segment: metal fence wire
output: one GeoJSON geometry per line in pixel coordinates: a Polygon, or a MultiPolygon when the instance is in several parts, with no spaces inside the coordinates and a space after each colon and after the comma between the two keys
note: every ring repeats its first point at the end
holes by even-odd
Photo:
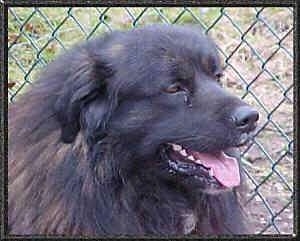
{"type": "Polygon", "coordinates": [[[294,232],[293,223],[293,85],[293,19],[294,9],[285,7],[230,8],[174,7],[138,7],[128,8],[124,7],[66,8],[26,8],[10,7],[8,11],[8,92],[9,102],[13,102],[21,92],[34,82],[37,72],[62,51],[66,50],[75,43],[116,29],[128,29],[154,23],[181,24],[188,23],[198,24],[216,41],[220,55],[223,61],[225,74],[223,78],[224,87],[257,108],[260,114],[259,128],[256,133],[254,140],[242,149],[242,159],[243,167],[246,173],[249,190],[247,198],[246,208],[253,220],[256,233],[265,234],[290,234],[294,232]]]}

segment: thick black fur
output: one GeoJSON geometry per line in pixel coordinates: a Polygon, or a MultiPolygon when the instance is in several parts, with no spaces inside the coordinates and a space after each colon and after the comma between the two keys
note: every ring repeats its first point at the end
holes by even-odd
{"type": "Polygon", "coordinates": [[[179,143],[197,151],[210,152],[236,146],[241,134],[226,120],[233,109],[246,104],[224,91],[217,82],[218,74],[221,70],[217,51],[212,41],[197,28],[158,25],[133,30],[126,32],[115,32],[104,37],[95,39],[78,46],[65,53],[48,66],[34,86],[9,109],[9,152],[8,221],[10,234],[53,234],[98,236],[109,235],[172,235],[195,234],[199,235],[212,234],[238,234],[251,232],[246,228],[239,202],[237,189],[217,195],[209,195],[194,186],[190,179],[170,179],[165,171],[166,167],[160,155],[161,145],[168,142],[179,143]],[[171,94],[167,88],[178,81],[182,89],[171,94]]]}

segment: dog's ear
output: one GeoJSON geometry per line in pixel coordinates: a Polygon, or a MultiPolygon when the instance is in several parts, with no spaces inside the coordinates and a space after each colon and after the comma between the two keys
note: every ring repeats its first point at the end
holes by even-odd
{"type": "Polygon", "coordinates": [[[65,64],[66,74],[66,78],[55,104],[55,111],[58,121],[61,126],[61,139],[66,143],[70,143],[74,141],[80,128],[80,116],[82,111],[89,103],[97,98],[105,99],[106,93],[106,79],[112,75],[112,71],[104,61],[100,60],[100,56],[94,57],[89,55],[86,51],[79,49],[79,51],[70,53],[68,61],[64,63],[61,60],[61,64],[65,64]]]}
{"type": "Polygon", "coordinates": [[[89,143],[93,143],[97,140],[101,139],[106,135],[105,130],[106,116],[109,115],[109,109],[107,97],[100,97],[95,100],[85,107],[81,113],[80,120],[80,125],[84,130],[85,137],[87,142],[89,143]]]}

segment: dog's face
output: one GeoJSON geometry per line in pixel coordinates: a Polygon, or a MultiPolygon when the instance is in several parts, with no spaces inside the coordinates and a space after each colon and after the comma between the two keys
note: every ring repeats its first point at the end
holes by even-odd
{"type": "MultiPolygon", "coordinates": [[[[240,185],[238,161],[224,153],[227,149],[244,144],[248,137],[250,132],[254,130],[258,116],[257,112],[239,99],[225,92],[219,84],[219,80],[222,74],[222,69],[215,45],[209,38],[196,29],[184,27],[170,27],[156,26],[113,35],[106,38],[101,47],[96,40],[90,43],[86,48],[94,62],[92,71],[93,83],[89,83],[85,89],[82,88],[83,84],[77,84],[82,90],[76,94],[67,94],[75,104],[79,95],[81,99],[75,107],[81,110],[78,114],[73,107],[68,113],[68,108],[63,108],[72,118],[63,116],[59,119],[63,122],[65,118],[71,119],[63,125],[62,137],[68,140],[80,129],[84,132],[90,145],[99,142],[108,137],[117,139],[126,150],[130,150],[132,162],[136,164],[135,169],[136,173],[150,165],[160,178],[177,182],[193,188],[197,187],[203,190],[222,190],[240,185]]],[[[61,108],[62,103],[66,102],[58,99],[57,109],[61,108]]]]}

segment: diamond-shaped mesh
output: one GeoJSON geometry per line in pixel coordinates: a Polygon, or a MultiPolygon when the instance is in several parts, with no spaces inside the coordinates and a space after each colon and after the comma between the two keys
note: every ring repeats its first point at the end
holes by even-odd
{"type": "Polygon", "coordinates": [[[66,50],[75,43],[115,29],[126,29],[141,26],[152,23],[178,24],[191,23],[197,24],[204,28],[207,34],[211,35],[217,43],[224,64],[225,74],[223,78],[225,88],[256,107],[260,113],[259,127],[254,140],[243,149],[243,167],[248,178],[249,190],[247,196],[246,209],[252,218],[256,233],[278,233],[285,234],[294,232],[293,225],[293,115],[293,16],[294,12],[293,8],[240,8],[160,7],[149,7],[119,8],[115,7],[63,8],[23,8],[11,7],[8,11],[8,76],[9,84],[8,96],[10,103],[34,81],[36,73],[60,52],[66,50]]]}

